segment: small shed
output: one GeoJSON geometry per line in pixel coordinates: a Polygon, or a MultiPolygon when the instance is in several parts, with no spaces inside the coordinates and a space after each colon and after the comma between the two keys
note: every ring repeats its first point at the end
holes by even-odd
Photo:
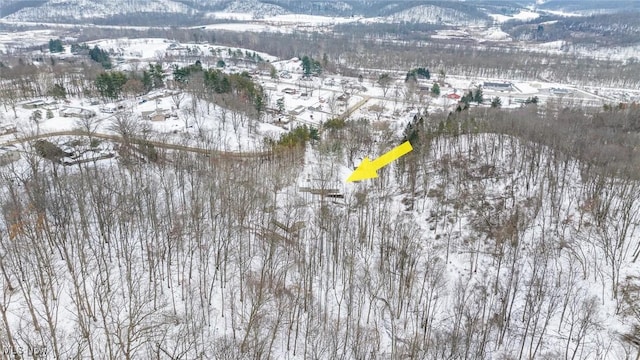
{"type": "Polygon", "coordinates": [[[4,124],[0,124],[0,135],[3,135],[15,133],[17,132],[17,128],[15,124],[10,123],[6,123],[4,124]]]}

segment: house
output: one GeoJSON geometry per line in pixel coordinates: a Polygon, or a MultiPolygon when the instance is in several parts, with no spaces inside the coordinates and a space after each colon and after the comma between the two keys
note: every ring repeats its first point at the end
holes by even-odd
{"type": "Polygon", "coordinates": [[[26,109],[34,109],[42,107],[46,105],[55,105],[57,102],[53,100],[46,101],[41,99],[37,99],[35,100],[31,100],[23,102],[20,103],[21,106],[26,109]]]}
{"type": "Polygon", "coordinates": [[[170,116],[165,110],[161,109],[155,109],[157,110],[149,111],[143,111],[141,114],[143,119],[153,121],[164,121],[170,116]]]}
{"type": "Polygon", "coordinates": [[[289,111],[289,114],[295,116],[302,114],[305,110],[305,107],[301,105],[299,106],[298,106],[294,109],[289,111]]]}
{"type": "Polygon", "coordinates": [[[60,111],[60,116],[65,117],[74,117],[86,119],[91,118],[96,116],[96,113],[92,110],[83,108],[73,107],[66,107],[61,110],[60,111]]]}
{"type": "Polygon", "coordinates": [[[563,88],[551,88],[550,91],[552,94],[559,95],[565,95],[570,93],[569,89],[563,88]]]}
{"type": "Polygon", "coordinates": [[[6,146],[0,147],[0,166],[3,166],[16,161],[20,159],[20,154],[16,146],[12,145],[8,145],[6,146]]]}
{"type": "Polygon", "coordinates": [[[447,98],[452,100],[456,100],[456,101],[460,100],[461,96],[455,93],[451,93],[451,94],[446,95],[447,98]]]}
{"type": "Polygon", "coordinates": [[[510,82],[484,82],[482,87],[485,89],[489,90],[500,91],[513,91],[513,84],[510,82]]]}

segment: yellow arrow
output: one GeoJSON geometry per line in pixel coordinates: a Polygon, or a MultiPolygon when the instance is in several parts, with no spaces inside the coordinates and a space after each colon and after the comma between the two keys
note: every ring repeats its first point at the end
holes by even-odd
{"type": "Polygon", "coordinates": [[[377,171],[392,162],[413,150],[413,149],[409,141],[407,141],[402,144],[389,151],[372,162],[368,157],[364,158],[356,170],[351,174],[347,180],[347,182],[360,181],[378,177],[377,171]]]}

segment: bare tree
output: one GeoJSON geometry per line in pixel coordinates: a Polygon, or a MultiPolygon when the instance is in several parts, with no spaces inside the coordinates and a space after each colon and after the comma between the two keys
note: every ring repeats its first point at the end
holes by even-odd
{"type": "Polygon", "coordinates": [[[187,95],[183,92],[179,90],[176,90],[171,96],[171,98],[172,102],[175,107],[176,110],[179,110],[181,105],[184,100],[186,96],[187,95]]]}

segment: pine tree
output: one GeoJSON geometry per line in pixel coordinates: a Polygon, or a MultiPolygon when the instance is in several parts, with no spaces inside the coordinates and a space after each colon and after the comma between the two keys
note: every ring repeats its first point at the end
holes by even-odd
{"type": "Polygon", "coordinates": [[[435,96],[439,96],[440,94],[440,86],[436,83],[434,83],[431,89],[432,94],[435,96]]]}
{"type": "Polygon", "coordinates": [[[478,102],[476,103],[481,104],[483,101],[483,91],[481,87],[477,87],[473,93],[473,101],[478,102]]]}

